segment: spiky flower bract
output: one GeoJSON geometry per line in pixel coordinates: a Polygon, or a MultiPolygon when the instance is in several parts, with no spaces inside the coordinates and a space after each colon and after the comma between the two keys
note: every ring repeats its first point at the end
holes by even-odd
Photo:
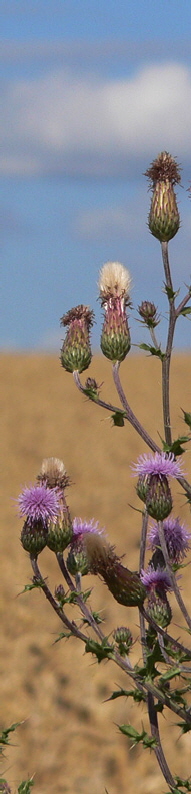
{"type": "Polygon", "coordinates": [[[61,350],[61,364],[67,371],[72,372],[78,370],[80,373],[89,367],[91,360],[90,329],[93,324],[94,312],[87,307],[81,304],[68,311],[61,319],[61,325],[69,327],[61,350]]]}
{"type": "MultiPolygon", "coordinates": [[[[183,524],[180,523],[179,518],[168,517],[163,523],[163,529],[169,558],[172,563],[179,563],[185,556],[190,547],[191,538],[191,534],[187,531],[183,524]]],[[[151,528],[149,534],[149,546],[153,551],[161,548],[160,544],[160,540],[158,528],[158,524],[154,524],[151,528]]]]}
{"type": "Polygon", "coordinates": [[[55,520],[59,513],[59,497],[57,489],[50,489],[43,484],[27,487],[25,487],[18,498],[18,502],[20,510],[20,514],[27,517],[27,526],[35,524],[35,522],[40,522],[45,526],[49,520],[55,520]]]}
{"type": "Polygon", "coordinates": [[[130,350],[130,336],[126,312],[126,308],[129,303],[129,291],[131,280],[128,270],[119,262],[106,262],[100,272],[99,285],[101,303],[104,309],[104,320],[101,338],[101,348],[104,355],[112,361],[122,361],[130,350]]]}
{"type": "Polygon", "coordinates": [[[132,469],[134,476],[138,474],[144,476],[158,474],[159,476],[163,476],[176,478],[182,475],[182,461],[176,461],[173,453],[157,452],[152,455],[148,455],[146,454],[140,455],[136,463],[132,465],[132,469]]]}
{"type": "Polygon", "coordinates": [[[180,169],[175,160],[167,151],[162,151],[152,163],[145,173],[149,180],[153,192],[148,221],[149,229],[154,236],[162,242],[167,242],[174,237],[178,230],[180,225],[180,220],[174,188],[174,185],[180,183],[180,169]]]}

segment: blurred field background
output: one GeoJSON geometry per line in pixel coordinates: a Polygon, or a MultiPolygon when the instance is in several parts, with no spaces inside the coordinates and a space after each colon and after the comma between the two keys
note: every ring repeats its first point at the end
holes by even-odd
{"type": "MultiPolygon", "coordinates": [[[[76,389],[72,377],[62,369],[56,356],[31,354],[2,354],[0,359],[2,391],[1,434],[2,459],[1,470],[1,610],[2,614],[1,695],[3,728],[16,721],[24,721],[12,737],[12,747],[6,750],[1,772],[8,780],[13,793],[21,780],[34,775],[34,794],[104,794],[106,788],[109,794],[165,793],[167,788],[156,762],[154,754],[139,747],[131,749],[129,741],[119,733],[117,724],[132,722],[137,729],[148,728],[145,706],[135,707],[131,701],[120,698],[114,702],[103,703],[118,686],[129,688],[130,682],[112,662],[102,662],[99,667],[90,655],[84,655],[84,648],[74,639],[54,644],[62,627],[40,590],[19,595],[32,576],[29,560],[20,543],[21,522],[15,500],[23,486],[33,482],[40,468],[43,457],[55,456],[63,459],[72,484],[67,493],[72,515],[99,520],[119,554],[126,553],[124,562],[134,571],[138,566],[140,526],[139,514],[128,505],[141,506],[135,491],[135,479],[131,476],[130,465],[147,448],[127,422],[124,428],[113,428],[109,413],[88,402],[76,389]]],[[[128,358],[121,368],[121,377],[130,405],[157,442],[162,434],[161,387],[161,368],[158,360],[136,355],[128,358]]],[[[94,586],[91,601],[95,609],[103,609],[106,635],[119,625],[130,625],[135,641],[131,660],[139,660],[140,648],[137,610],[121,608],[98,578],[84,577],[84,587],[94,586]]],[[[180,408],[191,411],[190,386],[191,356],[175,354],[172,367],[171,387],[173,435],[184,434],[185,429],[180,408]]],[[[191,773],[190,754],[191,746],[190,733],[181,738],[180,728],[173,728],[174,716],[166,714],[160,717],[161,734],[168,761],[174,773],[185,776],[191,773]]],[[[113,385],[110,363],[97,355],[87,373],[103,384],[102,396],[120,405],[113,385]]],[[[53,589],[62,581],[53,554],[45,550],[39,558],[41,568],[53,589]]],[[[174,489],[174,513],[190,527],[190,512],[179,486],[174,489]]],[[[186,603],[190,608],[190,563],[184,570],[184,592],[186,603]]],[[[172,595],[170,597],[174,612],[174,636],[181,636],[180,614],[172,595]]],[[[191,475],[191,453],[188,449],[184,457],[185,472],[191,475]]],[[[182,632],[183,639],[188,643],[188,633],[182,632]]]]}

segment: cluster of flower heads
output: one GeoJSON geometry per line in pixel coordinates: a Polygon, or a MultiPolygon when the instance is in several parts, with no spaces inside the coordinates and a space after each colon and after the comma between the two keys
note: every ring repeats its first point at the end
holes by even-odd
{"type": "Polygon", "coordinates": [[[149,530],[148,546],[153,552],[152,558],[146,570],[141,571],[141,580],[146,588],[148,595],[148,609],[153,617],[164,626],[171,620],[171,611],[165,594],[172,589],[171,578],[166,569],[160,541],[159,522],[161,522],[170,564],[180,564],[189,548],[191,536],[179,519],[171,517],[172,501],[168,481],[169,477],[180,477],[182,473],[182,461],[176,461],[172,453],[157,452],[153,455],[141,455],[138,459],[137,463],[132,466],[133,473],[139,477],[137,491],[140,498],[144,501],[149,514],[156,520],[149,530]]]}
{"type": "Polygon", "coordinates": [[[170,622],[171,613],[166,594],[172,587],[171,578],[166,569],[160,541],[159,520],[162,524],[170,564],[180,564],[190,547],[190,534],[178,518],[169,515],[172,506],[168,481],[168,477],[180,477],[182,473],[182,461],[176,461],[172,453],[157,452],[153,455],[141,455],[132,467],[133,473],[138,475],[139,481],[137,492],[146,505],[148,512],[155,520],[149,531],[148,546],[154,553],[146,570],[141,571],[140,577],[124,568],[114,550],[107,542],[104,536],[104,531],[94,519],[84,520],[80,517],[75,517],[72,522],[65,498],[65,488],[70,483],[63,464],[59,459],[53,458],[45,459],[35,485],[26,486],[18,498],[20,514],[26,518],[21,535],[23,547],[36,557],[46,545],[55,553],[62,552],[68,547],[67,565],[69,572],[73,575],[80,573],[84,575],[91,572],[100,574],[117,600],[126,605],[139,605],[148,597],[148,608],[152,617],[164,626],[170,622]]]}
{"type": "MultiPolygon", "coordinates": [[[[82,572],[87,572],[84,568],[84,553],[82,540],[84,535],[88,533],[102,534],[103,530],[99,528],[99,524],[92,519],[83,521],[82,518],[77,517],[72,521],[70,515],[69,509],[66,503],[65,496],[65,488],[69,483],[69,479],[66,473],[63,462],[56,458],[50,458],[44,460],[35,485],[27,486],[22,491],[17,500],[21,516],[25,517],[25,521],[21,535],[21,541],[24,548],[35,556],[41,552],[46,545],[54,552],[62,552],[70,545],[69,560],[69,567],[72,561],[75,562],[75,573],[80,563],[81,558],[83,558],[82,572]]],[[[87,570],[87,558],[85,566],[87,570]]]]}

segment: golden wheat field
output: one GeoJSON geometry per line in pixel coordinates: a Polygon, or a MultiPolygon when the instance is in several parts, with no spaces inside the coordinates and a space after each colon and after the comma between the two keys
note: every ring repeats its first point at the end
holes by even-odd
{"type": "MultiPolygon", "coordinates": [[[[14,793],[21,780],[34,775],[34,794],[104,794],[105,790],[110,794],[162,794],[167,788],[153,753],[140,747],[131,748],[131,742],[119,733],[118,724],[131,722],[137,729],[148,728],[145,706],[134,707],[130,698],[105,702],[119,685],[128,689],[131,683],[113,662],[102,662],[99,666],[76,639],[54,643],[62,627],[41,591],[37,590],[20,595],[25,585],[30,583],[32,573],[28,556],[20,544],[21,522],[15,500],[23,486],[34,481],[44,457],[55,456],[63,459],[72,484],[67,493],[72,516],[96,519],[106,530],[109,539],[119,554],[125,554],[124,563],[134,571],[138,566],[140,526],[140,515],[130,507],[141,508],[129,466],[147,448],[127,422],[124,428],[113,427],[109,413],[88,402],[75,386],[72,377],[62,369],[56,355],[18,354],[1,354],[2,410],[1,440],[2,444],[1,487],[1,610],[2,622],[1,687],[2,727],[21,721],[21,725],[12,737],[12,746],[6,749],[1,771],[14,793]]],[[[157,442],[162,429],[160,362],[141,355],[129,357],[121,368],[121,377],[130,405],[157,442]]],[[[130,626],[135,641],[132,652],[132,662],[140,658],[138,615],[136,608],[126,609],[118,605],[103,583],[96,577],[86,576],[83,581],[85,588],[92,587],[91,603],[96,610],[102,610],[106,635],[119,625],[130,626]]],[[[172,366],[171,389],[173,435],[184,434],[181,408],[191,411],[190,386],[191,356],[175,354],[172,366]]],[[[191,734],[181,737],[180,729],[173,727],[175,719],[165,713],[160,719],[161,736],[169,763],[174,773],[185,776],[191,774],[191,734]]],[[[119,405],[113,384],[110,363],[97,355],[93,361],[88,373],[102,384],[102,397],[119,405]]],[[[41,569],[53,589],[62,581],[53,553],[44,549],[39,559],[41,569]]],[[[174,489],[174,511],[189,527],[191,520],[185,497],[179,486],[174,489]]],[[[181,620],[174,598],[170,595],[174,618],[174,636],[181,636],[181,620]]],[[[190,564],[183,570],[185,602],[190,606],[190,564]]],[[[191,453],[188,449],[184,457],[185,472],[191,475],[191,453]]],[[[188,634],[183,632],[182,636],[188,643],[188,634]]]]}

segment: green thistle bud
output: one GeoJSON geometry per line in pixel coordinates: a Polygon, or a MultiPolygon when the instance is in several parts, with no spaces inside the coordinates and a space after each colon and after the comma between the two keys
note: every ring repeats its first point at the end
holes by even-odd
{"type": "Polygon", "coordinates": [[[104,355],[109,359],[113,361],[123,361],[130,349],[130,335],[126,313],[126,308],[129,303],[129,299],[130,275],[126,268],[118,262],[108,262],[103,267],[100,274],[100,295],[101,303],[104,308],[104,320],[101,338],[101,348],[104,355]]]}
{"type": "Polygon", "coordinates": [[[67,371],[72,372],[78,370],[80,373],[89,367],[91,361],[90,328],[93,324],[93,319],[94,313],[86,306],[80,305],[68,311],[61,319],[61,325],[69,327],[61,351],[61,364],[67,371]]]}
{"type": "Polygon", "coordinates": [[[167,598],[165,594],[163,598],[157,596],[156,591],[152,590],[149,595],[148,599],[147,608],[147,612],[150,617],[162,628],[166,628],[170,624],[172,617],[172,611],[167,598]]]}
{"type": "Polygon", "coordinates": [[[159,317],[157,315],[157,310],[154,303],[152,303],[149,301],[142,301],[141,305],[138,308],[139,313],[142,318],[143,322],[150,328],[154,328],[158,325],[159,321],[159,317]]]}
{"type": "Polygon", "coordinates": [[[149,229],[154,236],[162,242],[167,242],[174,237],[178,230],[180,225],[180,218],[177,205],[176,196],[174,190],[174,185],[180,182],[180,171],[176,161],[168,152],[164,151],[159,154],[145,174],[149,179],[151,183],[151,188],[153,192],[148,221],[149,229]]]}
{"type": "Polygon", "coordinates": [[[121,627],[116,629],[113,633],[114,638],[119,650],[120,655],[123,656],[128,655],[133,643],[133,638],[130,629],[129,629],[125,627],[121,627]]]}
{"type": "Polygon", "coordinates": [[[154,474],[149,476],[149,480],[148,485],[146,499],[146,507],[149,514],[158,521],[164,520],[170,513],[172,509],[172,498],[170,489],[167,477],[163,475],[154,474]]]}
{"type": "Polygon", "coordinates": [[[21,542],[24,549],[28,552],[34,557],[38,556],[39,553],[44,549],[47,544],[47,528],[42,521],[36,521],[32,524],[26,520],[24,524],[23,528],[21,532],[21,542]]]}
{"type": "Polygon", "coordinates": [[[67,559],[67,567],[71,575],[75,576],[78,572],[83,576],[89,574],[89,565],[85,547],[83,541],[82,537],[79,537],[74,540],[71,546],[67,559]]]}
{"type": "Polygon", "coordinates": [[[50,521],[48,526],[47,541],[47,545],[49,549],[56,553],[64,551],[71,541],[73,534],[72,524],[67,509],[63,511],[61,517],[55,523],[50,521]]]}
{"type": "Polygon", "coordinates": [[[62,584],[61,584],[57,586],[56,585],[55,592],[55,597],[62,607],[65,602],[65,593],[64,588],[62,584]]]}

